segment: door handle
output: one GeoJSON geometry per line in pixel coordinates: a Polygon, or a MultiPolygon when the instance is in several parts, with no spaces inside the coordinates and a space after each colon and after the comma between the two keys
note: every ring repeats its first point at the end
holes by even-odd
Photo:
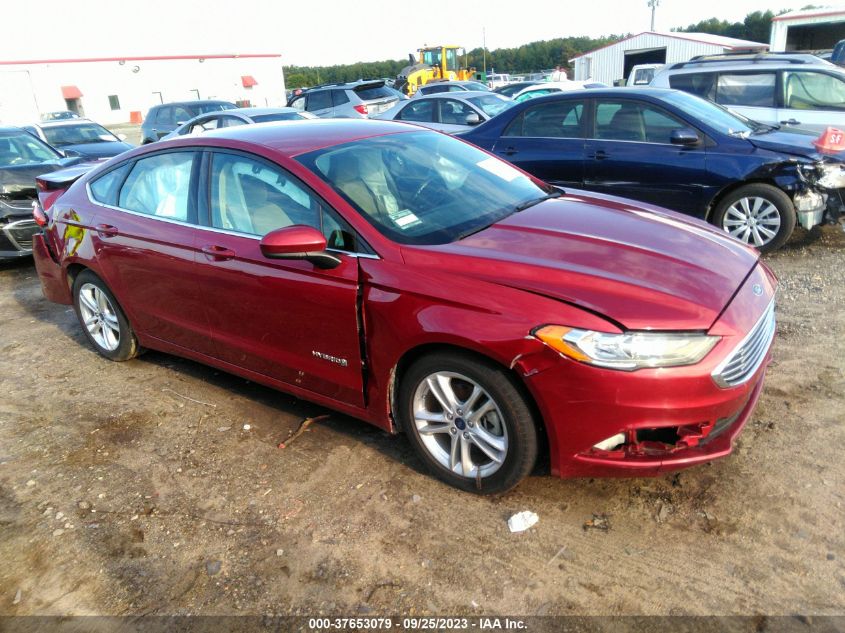
{"type": "Polygon", "coordinates": [[[596,150],[594,154],[590,155],[589,157],[596,160],[603,160],[609,157],[605,150],[596,150]]]}
{"type": "Polygon", "coordinates": [[[225,247],[216,245],[208,245],[201,248],[201,250],[210,261],[224,261],[233,259],[236,256],[234,251],[225,247]]]}
{"type": "Polygon", "coordinates": [[[793,118],[791,118],[791,119],[778,122],[782,125],[799,125],[802,123],[793,118]]]}
{"type": "Polygon", "coordinates": [[[507,156],[515,155],[518,151],[517,149],[511,146],[506,148],[501,153],[507,156]]]}
{"type": "Polygon", "coordinates": [[[95,226],[95,229],[101,237],[112,237],[117,236],[119,232],[117,228],[111,225],[107,224],[99,224],[95,226]]]}

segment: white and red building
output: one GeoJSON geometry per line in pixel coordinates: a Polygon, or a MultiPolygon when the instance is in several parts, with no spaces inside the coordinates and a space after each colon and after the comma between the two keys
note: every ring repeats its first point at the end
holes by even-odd
{"type": "Polygon", "coordinates": [[[71,110],[105,125],[139,121],[151,106],[161,103],[199,99],[218,99],[255,106],[284,106],[286,101],[281,54],[210,54],[205,55],[155,56],[136,56],[106,58],[26,60],[14,61],[0,60],[0,123],[17,124],[37,121],[42,113],[60,110],[71,110]]]}
{"type": "Polygon", "coordinates": [[[569,61],[574,67],[574,80],[593,80],[610,85],[627,78],[633,66],[644,64],[663,64],[687,61],[695,56],[720,54],[739,51],[764,51],[768,49],[767,44],[706,33],[696,33],[676,32],[662,33],[649,31],[634,35],[575,57],[569,61]]]}
{"type": "Polygon", "coordinates": [[[841,40],[845,39],[845,6],[835,8],[824,8],[795,11],[776,16],[772,19],[772,24],[770,46],[772,51],[814,51],[831,49],[841,40]]]}

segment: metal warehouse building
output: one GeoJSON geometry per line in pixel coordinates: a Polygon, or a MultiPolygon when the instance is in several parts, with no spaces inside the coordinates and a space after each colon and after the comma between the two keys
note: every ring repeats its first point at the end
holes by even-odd
{"type": "Polygon", "coordinates": [[[603,47],[585,53],[570,60],[574,65],[574,79],[581,80],[590,79],[610,85],[621,79],[627,79],[632,67],[639,64],[654,63],[672,63],[686,61],[697,55],[709,55],[741,50],[766,50],[768,45],[750,41],[704,33],[670,33],[644,32],[603,47]]]}
{"type": "Polygon", "coordinates": [[[771,37],[770,44],[773,51],[821,50],[833,48],[838,41],[845,39],[845,6],[837,9],[830,8],[796,11],[774,17],[772,21],[771,37]]]}
{"type": "Polygon", "coordinates": [[[256,106],[285,106],[285,90],[281,56],[277,54],[211,54],[206,55],[118,57],[113,58],[0,61],[0,122],[11,124],[37,121],[41,113],[60,110],[70,110],[103,124],[125,123],[143,116],[152,105],[174,101],[200,99],[219,99],[256,106]]]}

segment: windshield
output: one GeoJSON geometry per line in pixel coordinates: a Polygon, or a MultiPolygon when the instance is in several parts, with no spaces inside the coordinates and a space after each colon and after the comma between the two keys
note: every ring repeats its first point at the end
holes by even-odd
{"type": "Polygon", "coordinates": [[[322,149],[301,156],[296,159],[329,184],[383,235],[401,244],[446,244],[483,229],[515,212],[518,205],[543,197],[556,190],[541,186],[512,166],[464,142],[449,136],[431,132],[407,132],[382,135],[322,149]]]}
{"type": "Polygon", "coordinates": [[[281,113],[277,113],[258,115],[253,115],[250,117],[253,122],[257,123],[292,120],[305,118],[300,113],[296,112],[283,112],[281,113]]]}
{"type": "Polygon", "coordinates": [[[78,123],[80,124],[65,125],[42,128],[44,135],[49,143],[57,147],[71,145],[104,142],[114,142],[119,140],[113,134],[103,127],[93,123],[78,123]]]}
{"type": "Polygon", "coordinates": [[[492,117],[512,106],[514,102],[505,98],[493,94],[468,98],[467,100],[485,113],[488,117],[492,117]]]}
{"type": "Polygon", "coordinates": [[[722,133],[733,136],[744,136],[764,126],[733,113],[721,106],[697,96],[681,91],[674,91],[665,94],[663,98],[694,118],[701,121],[722,133]]]}
{"type": "Polygon", "coordinates": [[[392,98],[395,96],[388,87],[387,87],[382,83],[377,84],[366,84],[353,88],[358,97],[364,101],[387,98],[392,98]]]}
{"type": "Polygon", "coordinates": [[[23,132],[8,134],[0,134],[0,168],[33,165],[59,160],[60,156],[44,143],[30,134],[23,132]]]}

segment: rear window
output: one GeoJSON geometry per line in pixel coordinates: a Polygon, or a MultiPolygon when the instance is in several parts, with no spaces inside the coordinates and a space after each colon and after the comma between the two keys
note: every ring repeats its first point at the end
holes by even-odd
{"type": "Polygon", "coordinates": [[[132,163],[125,163],[124,165],[110,171],[102,176],[91,182],[90,186],[91,194],[95,201],[112,206],[117,206],[119,189],[132,163]]]}
{"type": "Polygon", "coordinates": [[[199,114],[206,114],[204,113],[233,109],[234,105],[223,102],[211,102],[209,103],[199,104],[191,109],[195,111],[195,116],[199,114]]]}
{"type": "Polygon", "coordinates": [[[382,84],[366,84],[353,88],[358,97],[365,101],[388,98],[395,98],[394,94],[382,84]]]}

